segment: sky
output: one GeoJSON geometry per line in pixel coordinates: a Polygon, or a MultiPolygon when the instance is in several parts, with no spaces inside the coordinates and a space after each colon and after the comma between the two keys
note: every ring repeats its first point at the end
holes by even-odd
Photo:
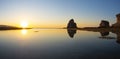
{"type": "Polygon", "coordinates": [[[27,21],[29,25],[29,27],[33,27],[46,28],[59,28],[66,27],[69,20],[73,18],[77,24],[78,27],[92,27],[99,26],[100,21],[102,20],[106,20],[110,22],[110,24],[112,24],[116,22],[116,14],[120,13],[120,0],[0,0],[0,25],[5,25],[20,26],[20,22],[23,21],[27,21]]]}

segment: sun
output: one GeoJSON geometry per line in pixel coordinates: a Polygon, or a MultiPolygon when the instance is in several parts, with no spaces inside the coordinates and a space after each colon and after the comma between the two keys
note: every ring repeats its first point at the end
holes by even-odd
{"type": "Polygon", "coordinates": [[[27,28],[28,26],[28,22],[26,21],[22,21],[21,24],[22,29],[23,28],[27,28]]]}

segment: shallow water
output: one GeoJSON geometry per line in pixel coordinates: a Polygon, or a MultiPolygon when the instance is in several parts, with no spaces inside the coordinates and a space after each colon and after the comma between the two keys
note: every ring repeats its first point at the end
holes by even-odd
{"type": "Polygon", "coordinates": [[[0,31],[0,59],[105,59],[109,58],[110,59],[120,59],[120,46],[119,42],[120,42],[119,34],[117,34],[109,32],[100,32],[102,33],[97,32],[93,32],[77,30],[78,31],[73,30],[59,29],[33,29],[29,30],[14,30],[0,31]]]}

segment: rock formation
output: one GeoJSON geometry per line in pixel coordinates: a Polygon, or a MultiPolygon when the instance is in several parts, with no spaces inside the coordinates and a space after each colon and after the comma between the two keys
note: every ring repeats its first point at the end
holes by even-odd
{"type": "Polygon", "coordinates": [[[110,26],[108,21],[102,20],[99,26],[99,28],[109,28],[110,26]]]}
{"type": "Polygon", "coordinates": [[[77,28],[77,26],[75,22],[74,23],[74,19],[71,19],[67,25],[67,28],[77,28]]]}
{"type": "Polygon", "coordinates": [[[110,27],[116,28],[120,28],[120,14],[118,14],[116,15],[117,21],[117,22],[110,27]]]}

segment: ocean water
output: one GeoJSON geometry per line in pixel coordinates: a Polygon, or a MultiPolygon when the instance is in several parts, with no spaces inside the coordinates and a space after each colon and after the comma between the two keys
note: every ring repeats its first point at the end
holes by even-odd
{"type": "Polygon", "coordinates": [[[94,32],[86,31],[76,30],[58,29],[32,29],[28,30],[25,29],[21,30],[10,30],[0,31],[0,59],[120,59],[120,35],[119,33],[103,32],[94,32]]]}

